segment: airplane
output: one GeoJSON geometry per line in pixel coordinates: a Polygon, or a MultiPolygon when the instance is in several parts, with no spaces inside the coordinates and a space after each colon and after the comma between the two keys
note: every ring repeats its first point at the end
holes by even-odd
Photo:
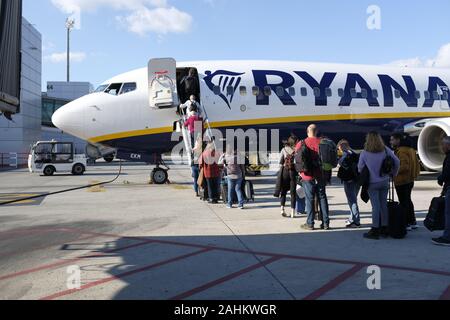
{"type": "Polygon", "coordinates": [[[180,141],[173,141],[172,136],[180,120],[179,106],[184,100],[180,86],[181,79],[192,69],[196,71],[199,87],[198,96],[211,128],[223,131],[230,129],[254,129],[279,130],[279,140],[286,138],[293,133],[300,137],[304,136],[307,126],[315,122],[325,136],[336,141],[346,137],[357,150],[363,148],[366,133],[375,129],[386,139],[394,132],[408,132],[417,142],[419,156],[425,168],[434,171],[442,170],[444,155],[440,143],[443,137],[450,135],[450,69],[401,67],[278,61],[207,61],[178,63],[174,58],[150,59],[147,67],[119,75],[102,83],[95,92],[69,103],[56,111],[51,121],[60,129],[93,144],[117,149],[118,158],[156,164],[152,176],[158,184],[166,183],[168,176],[167,169],[161,168],[163,154],[171,151],[180,141]]]}

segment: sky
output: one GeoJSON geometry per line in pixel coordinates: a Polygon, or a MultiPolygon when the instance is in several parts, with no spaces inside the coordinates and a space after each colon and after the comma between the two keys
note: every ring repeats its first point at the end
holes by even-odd
{"type": "Polygon", "coordinates": [[[80,0],[23,0],[24,16],[43,36],[43,90],[47,81],[65,81],[66,32],[65,23],[67,17],[75,17],[77,24],[71,35],[72,56],[71,81],[89,81],[96,86],[115,75],[146,66],[150,58],[172,57],[180,61],[255,59],[348,63],[407,65],[411,67],[426,66],[450,68],[450,1],[446,0],[370,0],[314,0],[80,0]]]}

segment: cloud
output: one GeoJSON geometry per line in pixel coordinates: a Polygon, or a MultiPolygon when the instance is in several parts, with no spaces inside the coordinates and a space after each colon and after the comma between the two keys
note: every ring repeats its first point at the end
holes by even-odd
{"type": "MultiPolygon", "coordinates": [[[[61,52],[63,53],[54,53],[45,57],[45,60],[49,61],[53,63],[59,63],[66,62],[67,58],[67,53],[65,52],[61,52]]],[[[80,62],[84,61],[87,57],[87,54],[83,52],[71,52],[70,55],[70,61],[73,62],[80,62]]]]}
{"type": "Polygon", "coordinates": [[[396,66],[421,67],[429,67],[446,68],[450,68],[450,42],[440,48],[437,54],[434,58],[422,58],[418,57],[406,59],[398,60],[392,62],[387,65],[396,66]]]}
{"type": "Polygon", "coordinates": [[[184,33],[189,31],[193,20],[191,15],[173,6],[169,5],[168,0],[51,0],[54,5],[61,11],[66,14],[76,14],[80,15],[83,12],[93,12],[99,9],[106,9],[108,8],[125,13],[116,17],[116,20],[129,31],[140,35],[144,35],[150,32],[159,34],[176,33],[184,33]]]}

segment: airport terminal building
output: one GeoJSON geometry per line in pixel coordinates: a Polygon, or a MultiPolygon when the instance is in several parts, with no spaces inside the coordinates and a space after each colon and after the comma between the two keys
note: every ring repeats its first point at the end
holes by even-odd
{"type": "Polygon", "coordinates": [[[65,134],[54,126],[51,120],[53,113],[62,106],[93,91],[93,85],[88,82],[60,82],[56,81],[47,83],[47,92],[42,93],[42,37],[38,30],[23,17],[22,22],[21,42],[22,50],[20,85],[20,106],[17,113],[11,115],[11,120],[0,114],[0,168],[6,168],[17,165],[22,166],[26,164],[31,145],[36,142],[53,140],[68,142],[73,142],[77,153],[85,153],[86,142],[72,136],[65,134]]]}
{"type": "Polygon", "coordinates": [[[18,113],[12,116],[12,121],[3,116],[0,116],[0,167],[3,157],[3,166],[8,166],[11,162],[9,153],[18,153],[19,164],[23,164],[24,160],[30,149],[31,144],[41,139],[42,107],[41,97],[42,51],[42,35],[24,17],[22,20],[22,51],[21,74],[20,109],[18,113]]]}

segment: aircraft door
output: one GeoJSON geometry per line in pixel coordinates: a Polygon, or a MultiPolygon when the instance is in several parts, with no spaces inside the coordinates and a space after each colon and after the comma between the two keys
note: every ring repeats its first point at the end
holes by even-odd
{"type": "Polygon", "coordinates": [[[149,104],[151,108],[159,109],[168,108],[174,108],[179,105],[179,101],[177,89],[176,72],[176,61],[172,58],[164,58],[160,59],[150,59],[148,66],[148,75],[149,97],[149,104]]]}

